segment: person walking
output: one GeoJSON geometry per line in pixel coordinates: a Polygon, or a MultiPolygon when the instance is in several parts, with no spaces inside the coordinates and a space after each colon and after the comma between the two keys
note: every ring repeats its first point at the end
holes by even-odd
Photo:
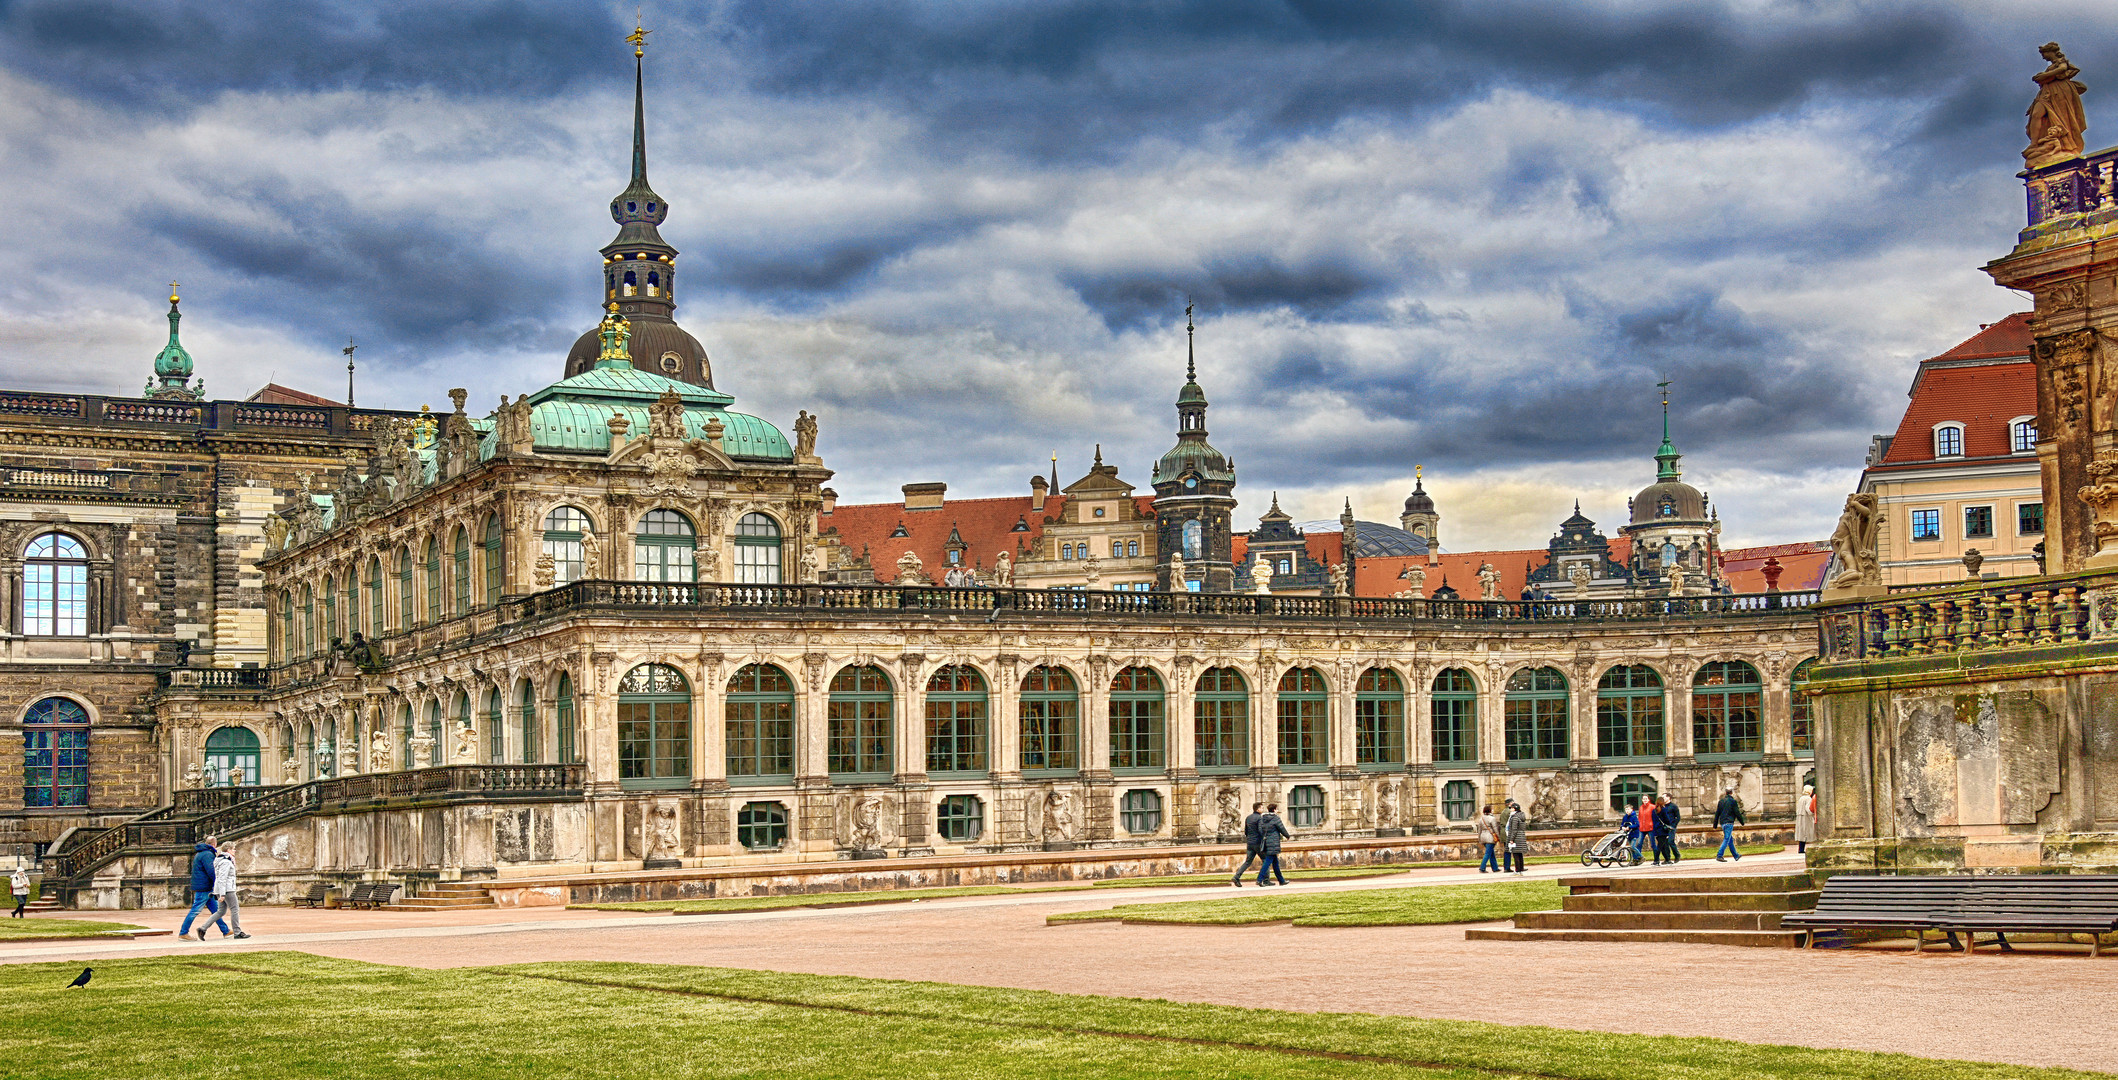
{"type": "Polygon", "coordinates": [[[1262,859],[1256,881],[1257,886],[1264,887],[1272,883],[1267,880],[1268,873],[1277,878],[1276,884],[1283,886],[1288,884],[1280,867],[1281,840],[1291,835],[1277,813],[1277,803],[1267,804],[1266,812],[1259,820],[1259,848],[1262,859]]]}
{"type": "Polygon", "coordinates": [[[1677,844],[1677,829],[1681,819],[1681,812],[1673,798],[1663,797],[1656,815],[1656,842],[1666,864],[1675,866],[1680,860],[1677,844]]]}
{"type": "Polygon", "coordinates": [[[1500,873],[1502,870],[1496,859],[1496,848],[1499,842],[1500,830],[1499,822],[1495,815],[1495,807],[1487,806],[1482,810],[1476,825],[1478,840],[1482,846],[1483,854],[1479,869],[1480,873],[1500,873]]]}
{"type": "Polygon", "coordinates": [[[1640,817],[1640,812],[1645,802],[1638,802],[1627,806],[1621,818],[1621,827],[1625,832],[1632,865],[1638,865],[1641,861],[1642,835],[1640,817]]]}
{"type": "Polygon", "coordinates": [[[1734,840],[1734,828],[1746,823],[1740,802],[1734,794],[1733,787],[1725,790],[1717,805],[1715,813],[1715,824],[1722,829],[1722,843],[1715,857],[1717,861],[1727,861],[1728,855],[1740,862],[1741,855],[1734,840]]]}
{"type": "MultiPolygon", "coordinates": [[[[225,921],[218,918],[218,907],[213,893],[214,867],[216,852],[214,841],[218,838],[209,837],[197,843],[190,864],[190,887],[193,893],[193,902],[179,930],[179,939],[188,939],[194,922],[203,908],[212,917],[212,921],[219,922],[225,936],[228,932],[225,921]]],[[[205,941],[206,924],[202,923],[198,931],[198,940],[205,941]]]]}
{"type": "Polygon", "coordinates": [[[250,937],[240,926],[238,876],[231,849],[221,849],[216,856],[213,892],[219,902],[221,915],[225,921],[223,934],[245,940],[250,937]],[[227,928],[232,927],[232,935],[227,928]]]}
{"type": "Polygon", "coordinates": [[[1805,785],[1796,803],[1795,824],[1794,834],[1797,843],[1798,853],[1806,853],[1807,844],[1816,840],[1817,818],[1817,797],[1813,785],[1805,785]]]}
{"type": "Polygon", "coordinates": [[[1511,799],[1507,803],[1508,811],[1504,828],[1505,834],[1507,863],[1516,874],[1526,873],[1525,858],[1527,849],[1526,832],[1526,816],[1518,803],[1511,799]]]}
{"type": "Polygon", "coordinates": [[[1264,805],[1262,802],[1254,802],[1250,814],[1245,818],[1244,829],[1246,848],[1246,857],[1233,876],[1232,883],[1237,887],[1241,887],[1243,877],[1253,863],[1259,858],[1260,840],[1259,825],[1263,816],[1260,811],[1264,805]]]}
{"type": "Polygon", "coordinates": [[[31,889],[31,882],[27,869],[19,865],[11,873],[11,889],[15,902],[15,907],[11,917],[23,918],[31,889]]]}

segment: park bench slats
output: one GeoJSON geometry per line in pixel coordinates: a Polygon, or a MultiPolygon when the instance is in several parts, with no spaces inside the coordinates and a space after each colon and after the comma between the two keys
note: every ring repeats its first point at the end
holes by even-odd
{"type": "Polygon", "coordinates": [[[293,905],[300,907],[320,907],[327,895],[328,887],[324,882],[316,882],[311,885],[307,891],[292,898],[293,905]]]}
{"type": "Polygon", "coordinates": [[[394,893],[401,886],[386,882],[363,882],[355,885],[342,902],[342,906],[349,908],[378,908],[389,903],[394,893]]]}
{"type": "MultiPolygon", "coordinates": [[[[1811,945],[1818,929],[1898,928],[1916,931],[2098,933],[2118,932],[2118,875],[2064,875],[2014,877],[1951,875],[1893,877],[1840,875],[1827,879],[1814,911],[1793,913],[1783,918],[1782,927],[1811,931],[1811,945]]],[[[2091,956],[2100,955],[2100,944],[2092,939],[2091,956]]]]}

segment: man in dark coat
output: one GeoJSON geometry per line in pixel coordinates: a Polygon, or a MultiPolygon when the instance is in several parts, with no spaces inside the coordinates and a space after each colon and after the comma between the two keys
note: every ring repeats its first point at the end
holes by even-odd
{"type": "Polygon", "coordinates": [[[1263,887],[1274,883],[1267,880],[1268,873],[1277,878],[1277,884],[1284,886],[1287,882],[1280,868],[1281,839],[1291,835],[1277,813],[1277,803],[1267,805],[1266,813],[1259,818],[1258,826],[1259,838],[1259,850],[1262,857],[1256,884],[1263,887]]]}
{"type": "Polygon", "coordinates": [[[1665,798],[1656,815],[1656,843],[1662,861],[1672,865],[1680,861],[1677,848],[1677,828],[1681,818],[1681,813],[1674,799],[1665,798]]]}
{"type": "Polygon", "coordinates": [[[1739,861],[1741,856],[1733,837],[1733,831],[1736,826],[1746,824],[1740,801],[1735,797],[1733,789],[1729,787],[1716,805],[1715,824],[1722,829],[1723,835],[1721,846],[1716,855],[1716,861],[1726,861],[1727,857],[1732,856],[1739,861]]]}
{"type": "Polygon", "coordinates": [[[1259,826],[1263,816],[1260,812],[1264,805],[1262,802],[1254,802],[1250,813],[1245,820],[1244,827],[1246,846],[1246,859],[1234,874],[1232,884],[1241,888],[1243,876],[1254,862],[1259,858],[1260,838],[1259,826]]]}
{"type": "MultiPolygon", "coordinates": [[[[213,898],[214,868],[217,853],[214,842],[217,838],[209,837],[195,845],[194,855],[190,863],[190,885],[194,898],[190,909],[179,930],[179,938],[189,938],[194,921],[202,909],[215,916],[225,937],[229,932],[226,922],[218,920],[218,906],[213,898]]],[[[198,939],[204,941],[207,925],[202,923],[198,931],[198,939]]]]}

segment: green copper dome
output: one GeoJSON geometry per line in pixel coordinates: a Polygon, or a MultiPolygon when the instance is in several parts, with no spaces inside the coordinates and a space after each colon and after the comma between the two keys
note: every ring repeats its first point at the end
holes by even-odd
{"type": "Polygon", "coordinates": [[[179,337],[179,297],[173,293],[170,298],[168,342],[154,360],[154,378],[147,383],[146,395],[153,398],[177,398],[196,400],[202,397],[202,387],[187,386],[194,369],[193,360],[181,344],[179,337]]]}
{"type": "MultiPolygon", "coordinates": [[[[642,438],[650,428],[650,407],[666,392],[674,391],[683,403],[687,438],[706,439],[708,422],[718,420],[722,426],[722,450],[735,459],[791,463],[794,457],[790,443],[780,429],[758,417],[728,410],[732,396],[631,367],[597,367],[542,389],[530,397],[530,428],[536,450],[608,453],[612,439],[608,424],[613,414],[623,414],[630,422],[628,438],[642,438]]],[[[489,437],[483,452],[492,454],[489,437]]]]}

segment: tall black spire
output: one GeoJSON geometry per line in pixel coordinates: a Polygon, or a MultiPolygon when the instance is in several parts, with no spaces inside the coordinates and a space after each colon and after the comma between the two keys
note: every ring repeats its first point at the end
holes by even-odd
{"type": "Polygon", "coordinates": [[[616,238],[602,250],[606,265],[607,300],[619,301],[623,314],[671,315],[675,306],[673,288],[675,250],[660,237],[657,227],[667,219],[668,203],[651,188],[647,177],[644,95],[644,28],[638,28],[626,39],[635,46],[635,101],[631,182],[610,204],[611,215],[621,228],[616,238]]]}

